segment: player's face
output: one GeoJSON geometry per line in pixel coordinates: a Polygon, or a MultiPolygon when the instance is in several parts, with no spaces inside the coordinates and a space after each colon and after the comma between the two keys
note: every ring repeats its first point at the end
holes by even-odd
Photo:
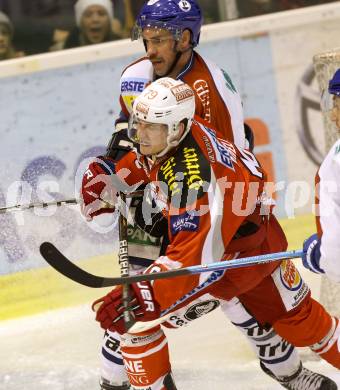
{"type": "Polygon", "coordinates": [[[5,58],[9,50],[10,46],[10,32],[9,32],[7,27],[3,25],[0,24],[0,59],[1,59],[5,58]]]}
{"type": "Polygon", "coordinates": [[[176,42],[173,36],[169,31],[164,29],[150,28],[145,28],[142,34],[143,40],[146,46],[146,53],[148,57],[152,63],[154,70],[155,74],[159,77],[167,75],[176,57],[175,46],[176,48],[176,42]]]}
{"type": "Polygon", "coordinates": [[[82,16],[81,22],[81,26],[82,32],[89,43],[94,44],[103,42],[109,34],[111,27],[111,21],[107,12],[105,8],[99,5],[94,5],[86,8],[82,16]]]}
{"type": "Polygon", "coordinates": [[[139,140],[140,148],[140,153],[144,155],[155,155],[159,153],[164,150],[167,146],[167,142],[168,130],[166,125],[162,124],[157,124],[140,121],[138,121],[137,126],[137,136],[139,140]]]}
{"type": "Polygon", "coordinates": [[[331,119],[340,131],[340,96],[334,96],[333,99],[333,107],[331,111],[330,117],[331,119]]]}

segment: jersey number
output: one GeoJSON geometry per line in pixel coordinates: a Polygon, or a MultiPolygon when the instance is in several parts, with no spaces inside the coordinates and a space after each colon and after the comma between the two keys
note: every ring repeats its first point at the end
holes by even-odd
{"type": "Polygon", "coordinates": [[[260,166],[254,155],[250,152],[246,150],[242,149],[239,149],[239,150],[241,154],[241,159],[242,161],[251,173],[255,176],[260,177],[258,178],[263,178],[263,173],[259,170],[260,166]]]}

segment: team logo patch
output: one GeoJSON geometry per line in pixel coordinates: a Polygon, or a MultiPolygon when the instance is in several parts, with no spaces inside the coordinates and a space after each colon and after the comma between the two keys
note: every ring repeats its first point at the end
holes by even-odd
{"type": "Polygon", "coordinates": [[[149,106],[144,104],[140,102],[139,102],[136,107],[136,111],[137,111],[146,116],[148,115],[149,110],[149,106]]]}
{"type": "Polygon", "coordinates": [[[187,12],[189,12],[191,9],[191,5],[188,1],[184,0],[181,0],[178,4],[178,5],[182,11],[187,12]]]}
{"type": "Polygon", "coordinates": [[[301,288],[303,282],[301,277],[298,271],[294,265],[291,261],[283,261],[280,266],[280,275],[281,281],[286,288],[292,291],[295,291],[301,288]]]}
{"type": "Polygon", "coordinates": [[[172,235],[176,235],[178,233],[182,231],[191,231],[193,232],[198,230],[199,226],[199,216],[191,214],[187,212],[184,213],[179,215],[173,216],[170,217],[170,223],[171,231],[172,235]]]}
{"type": "Polygon", "coordinates": [[[171,89],[172,94],[175,96],[177,102],[180,102],[194,96],[194,93],[192,89],[186,85],[185,84],[181,84],[183,85],[176,86],[172,88],[171,89]]]}
{"type": "Polygon", "coordinates": [[[220,304],[219,301],[215,300],[210,300],[208,301],[200,302],[192,306],[188,309],[184,315],[185,318],[190,321],[194,320],[212,311],[217,308],[220,304]]]}

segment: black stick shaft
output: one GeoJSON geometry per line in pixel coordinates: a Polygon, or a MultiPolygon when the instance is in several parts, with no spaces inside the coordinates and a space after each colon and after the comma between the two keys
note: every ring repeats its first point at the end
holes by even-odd
{"type": "MultiPolygon", "coordinates": [[[[129,266],[128,243],[127,220],[127,213],[126,196],[122,191],[120,194],[119,221],[119,256],[120,274],[122,278],[129,277],[129,266]]],[[[124,308],[124,319],[126,331],[128,331],[135,322],[133,318],[129,307],[130,299],[130,284],[123,284],[122,289],[122,301],[124,308]]]]}

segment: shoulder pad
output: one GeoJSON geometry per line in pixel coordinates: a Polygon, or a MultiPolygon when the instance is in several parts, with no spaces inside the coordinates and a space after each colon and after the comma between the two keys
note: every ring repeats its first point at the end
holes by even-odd
{"type": "Polygon", "coordinates": [[[132,110],[132,103],[136,98],[152,81],[153,76],[153,72],[152,63],[147,59],[143,58],[138,61],[130,65],[126,68],[122,74],[120,81],[120,87],[121,97],[128,111],[131,112],[132,110]]]}

